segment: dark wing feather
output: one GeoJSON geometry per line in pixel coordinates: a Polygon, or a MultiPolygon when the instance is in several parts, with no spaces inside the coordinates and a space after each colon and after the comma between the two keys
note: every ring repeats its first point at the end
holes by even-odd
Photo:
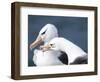
{"type": "Polygon", "coordinates": [[[78,57],[74,60],[75,61],[69,64],[74,64],[72,65],[77,64],[87,64],[88,62],[88,55],[84,55],[86,56],[78,57]]]}
{"type": "Polygon", "coordinates": [[[68,58],[67,54],[61,51],[61,55],[58,57],[62,63],[68,65],[68,58]]]}

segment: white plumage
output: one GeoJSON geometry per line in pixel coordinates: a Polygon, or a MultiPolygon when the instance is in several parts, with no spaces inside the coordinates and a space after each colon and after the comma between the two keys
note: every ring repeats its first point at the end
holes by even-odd
{"type": "Polygon", "coordinates": [[[34,55],[33,59],[34,63],[38,66],[42,66],[55,65],[59,65],[63,64],[58,58],[61,53],[58,51],[58,52],[53,50],[49,51],[51,50],[44,52],[41,50],[39,50],[35,49],[34,51],[34,55]],[[56,54],[56,55],[55,56],[55,54],[56,54]]]}
{"type": "MultiPolygon", "coordinates": [[[[59,65],[63,64],[58,58],[61,54],[61,52],[60,51],[50,50],[45,52],[41,51],[43,50],[35,49],[33,53],[34,53],[33,59],[34,63],[38,66],[42,66],[53,65],[59,65]]],[[[51,40],[56,37],[58,37],[58,32],[56,27],[52,24],[46,24],[41,30],[39,33],[39,34],[36,40],[30,45],[30,49],[34,48],[36,46],[41,42],[43,41],[45,45],[51,40]]]]}
{"type": "Polygon", "coordinates": [[[82,60],[82,57],[87,57],[87,53],[85,52],[79,47],[70,41],[66,39],[62,38],[58,37],[60,38],[57,37],[57,38],[52,39],[48,44],[44,45],[43,49],[44,47],[44,51],[46,51],[50,49],[52,50],[56,50],[65,52],[68,56],[68,60],[69,64],[74,62],[75,60],[76,59],[80,57],[81,57],[82,60]]]}

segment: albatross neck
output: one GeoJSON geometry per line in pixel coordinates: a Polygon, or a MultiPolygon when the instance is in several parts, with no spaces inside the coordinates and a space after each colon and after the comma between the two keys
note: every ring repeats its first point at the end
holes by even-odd
{"type": "Polygon", "coordinates": [[[68,56],[69,60],[69,63],[73,62],[75,59],[76,58],[83,55],[86,55],[86,53],[79,47],[73,43],[68,40],[65,40],[61,42],[60,45],[61,51],[65,52],[68,56]]]}

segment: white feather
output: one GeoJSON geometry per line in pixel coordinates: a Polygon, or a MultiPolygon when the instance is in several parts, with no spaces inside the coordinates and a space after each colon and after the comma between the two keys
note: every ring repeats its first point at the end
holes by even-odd
{"type": "Polygon", "coordinates": [[[56,46],[50,49],[62,51],[66,53],[68,56],[69,63],[71,63],[78,57],[83,56],[88,54],[78,46],[73,43],[70,41],[66,39],[62,38],[59,37],[58,39],[58,37],[53,39],[49,42],[49,46],[50,44],[54,44],[54,46],[56,46]]]}
{"type": "MultiPolygon", "coordinates": [[[[34,52],[33,60],[36,65],[38,66],[42,66],[55,65],[59,65],[64,64],[57,58],[62,54],[60,53],[62,52],[58,51],[51,50],[44,52],[41,50],[39,50],[35,49],[34,52]]],[[[40,36],[42,32],[43,33],[46,29],[45,38],[43,40],[44,44],[48,43],[50,40],[56,37],[58,37],[58,32],[56,27],[52,24],[47,24],[40,30],[39,34],[40,36]]]]}

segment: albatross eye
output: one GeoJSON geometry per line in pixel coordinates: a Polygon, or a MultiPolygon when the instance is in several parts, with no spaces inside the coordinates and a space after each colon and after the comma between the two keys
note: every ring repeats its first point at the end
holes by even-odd
{"type": "Polygon", "coordinates": [[[46,30],[45,32],[41,33],[41,35],[45,34],[46,30]]]}
{"type": "Polygon", "coordinates": [[[55,47],[54,44],[50,44],[50,45],[53,49],[55,47]]]}
{"type": "Polygon", "coordinates": [[[47,28],[45,31],[41,33],[41,35],[45,34],[47,30],[47,28]]]}

